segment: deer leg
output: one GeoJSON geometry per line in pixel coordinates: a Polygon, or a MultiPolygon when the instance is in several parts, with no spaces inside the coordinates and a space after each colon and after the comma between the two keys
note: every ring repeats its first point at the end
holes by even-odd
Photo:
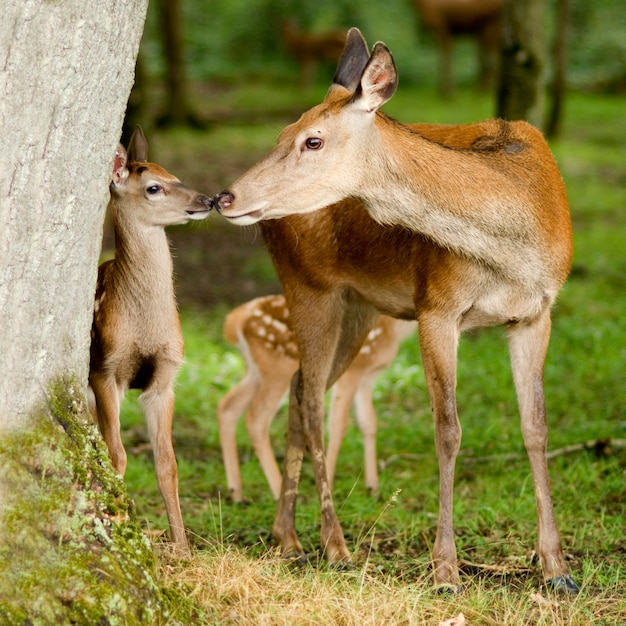
{"type": "Polygon", "coordinates": [[[236,442],[236,429],[239,418],[250,404],[259,386],[258,376],[248,372],[241,381],[219,400],[217,411],[217,418],[220,442],[230,496],[234,502],[241,502],[243,498],[243,492],[239,461],[236,442]]]}
{"type": "Polygon", "coordinates": [[[289,376],[285,377],[276,372],[276,378],[266,377],[262,378],[261,382],[253,398],[249,411],[246,416],[247,429],[256,453],[272,492],[274,499],[279,500],[282,478],[271,444],[269,432],[271,422],[278,409],[281,401],[288,390],[289,376]]]}
{"type": "Polygon", "coordinates": [[[158,385],[154,383],[141,394],[140,399],[146,418],[150,440],[152,444],[157,481],[166,509],[172,541],[181,547],[186,547],[187,543],[178,495],[178,486],[177,465],[172,442],[172,425],[174,405],[174,393],[171,385],[158,385]]]}
{"type": "Polygon", "coordinates": [[[331,399],[328,420],[329,440],[326,455],[326,462],[328,474],[328,478],[331,489],[333,483],[339,451],[347,430],[349,418],[350,407],[355,396],[357,383],[350,376],[349,372],[347,372],[338,379],[332,389],[331,399]]]}
{"type": "Polygon", "coordinates": [[[512,369],[519,405],[522,432],[532,472],[538,517],[538,537],[537,554],[541,562],[544,579],[549,586],[557,590],[574,593],[578,593],[578,587],[571,577],[562,551],[560,537],[555,519],[551,494],[546,455],[548,432],[546,417],[543,381],[543,372],[551,327],[550,312],[547,307],[536,320],[527,324],[511,325],[508,330],[512,369]]]}
{"type": "Polygon", "coordinates": [[[459,577],[453,527],[453,493],[455,464],[461,442],[461,429],[457,414],[455,394],[456,380],[456,357],[459,334],[456,324],[424,313],[419,318],[418,328],[423,362],[435,423],[435,445],[438,458],[440,475],[439,514],[436,538],[432,555],[435,584],[455,589],[459,584],[459,577]]]}
{"type": "Polygon", "coordinates": [[[91,404],[90,409],[97,421],[99,429],[108,449],[114,469],[124,476],[127,462],[127,456],[121,438],[120,407],[123,390],[119,389],[114,379],[92,372],[90,376],[89,383],[93,393],[95,402],[91,404]]]}
{"type": "Polygon", "coordinates": [[[301,372],[299,369],[292,379],[290,393],[288,423],[286,439],[286,447],[281,488],[277,511],[272,530],[273,539],[281,545],[281,554],[287,558],[300,558],[304,556],[304,551],[298,539],[295,524],[295,514],[297,493],[305,444],[300,406],[301,390],[301,372]]]}
{"type": "Polygon", "coordinates": [[[376,436],[377,438],[377,418],[373,402],[373,391],[374,377],[369,376],[362,380],[355,397],[355,401],[357,421],[359,427],[362,434],[364,449],[365,479],[366,487],[371,494],[375,494],[378,490],[379,482],[377,467],[376,436]]]}

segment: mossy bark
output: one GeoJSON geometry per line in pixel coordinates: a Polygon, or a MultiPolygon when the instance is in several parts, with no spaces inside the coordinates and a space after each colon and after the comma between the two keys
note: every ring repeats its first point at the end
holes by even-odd
{"type": "Polygon", "coordinates": [[[121,476],[114,471],[101,438],[87,410],[81,387],[72,380],[61,380],[54,383],[49,391],[47,405],[34,416],[32,429],[3,433],[0,445],[0,624],[159,624],[167,619],[162,595],[155,578],[155,565],[152,550],[136,519],[121,476]]]}

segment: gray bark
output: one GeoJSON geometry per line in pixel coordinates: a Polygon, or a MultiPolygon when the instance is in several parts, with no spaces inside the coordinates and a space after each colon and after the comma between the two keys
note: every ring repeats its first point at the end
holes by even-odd
{"type": "Polygon", "coordinates": [[[61,2],[42,2],[38,0],[5,0],[0,25],[0,235],[0,428],[23,425],[34,408],[45,398],[48,381],[67,373],[86,383],[94,288],[103,217],[107,202],[112,158],[120,136],[125,106],[132,85],[134,65],[147,8],[147,0],[65,0],[61,2]]]}

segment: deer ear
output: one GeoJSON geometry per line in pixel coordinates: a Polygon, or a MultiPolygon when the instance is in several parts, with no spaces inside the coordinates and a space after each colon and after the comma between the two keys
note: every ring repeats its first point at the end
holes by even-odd
{"type": "Polygon", "coordinates": [[[128,160],[131,162],[147,162],[148,158],[148,148],[147,141],[141,126],[137,125],[134,130],[129,142],[128,151],[128,160]]]}
{"type": "Polygon", "coordinates": [[[369,58],[369,50],[366,42],[358,28],[351,28],[348,32],[345,45],[338,63],[335,75],[333,79],[333,85],[339,85],[344,87],[350,91],[354,92],[360,81],[362,73],[368,62],[369,58]]]}
{"type": "Polygon", "coordinates": [[[120,142],[116,150],[113,167],[112,175],[112,179],[115,184],[118,184],[127,178],[129,173],[127,168],[128,156],[124,147],[120,142]]]}
{"type": "Polygon", "coordinates": [[[354,103],[369,112],[375,111],[392,97],[396,90],[398,83],[398,77],[396,67],[392,55],[384,43],[378,41],[375,45],[368,62],[363,72],[358,86],[353,98],[354,103]]]}

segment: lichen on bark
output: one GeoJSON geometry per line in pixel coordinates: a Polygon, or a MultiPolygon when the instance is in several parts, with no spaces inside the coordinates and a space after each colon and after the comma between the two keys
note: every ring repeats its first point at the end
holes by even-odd
{"type": "Polygon", "coordinates": [[[136,519],[122,479],[113,469],[103,442],[87,410],[84,395],[79,384],[66,378],[50,385],[46,406],[34,416],[33,427],[25,431],[3,433],[0,439],[0,623],[23,624],[157,624],[167,620],[163,597],[155,578],[155,562],[150,544],[136,519]]]}

